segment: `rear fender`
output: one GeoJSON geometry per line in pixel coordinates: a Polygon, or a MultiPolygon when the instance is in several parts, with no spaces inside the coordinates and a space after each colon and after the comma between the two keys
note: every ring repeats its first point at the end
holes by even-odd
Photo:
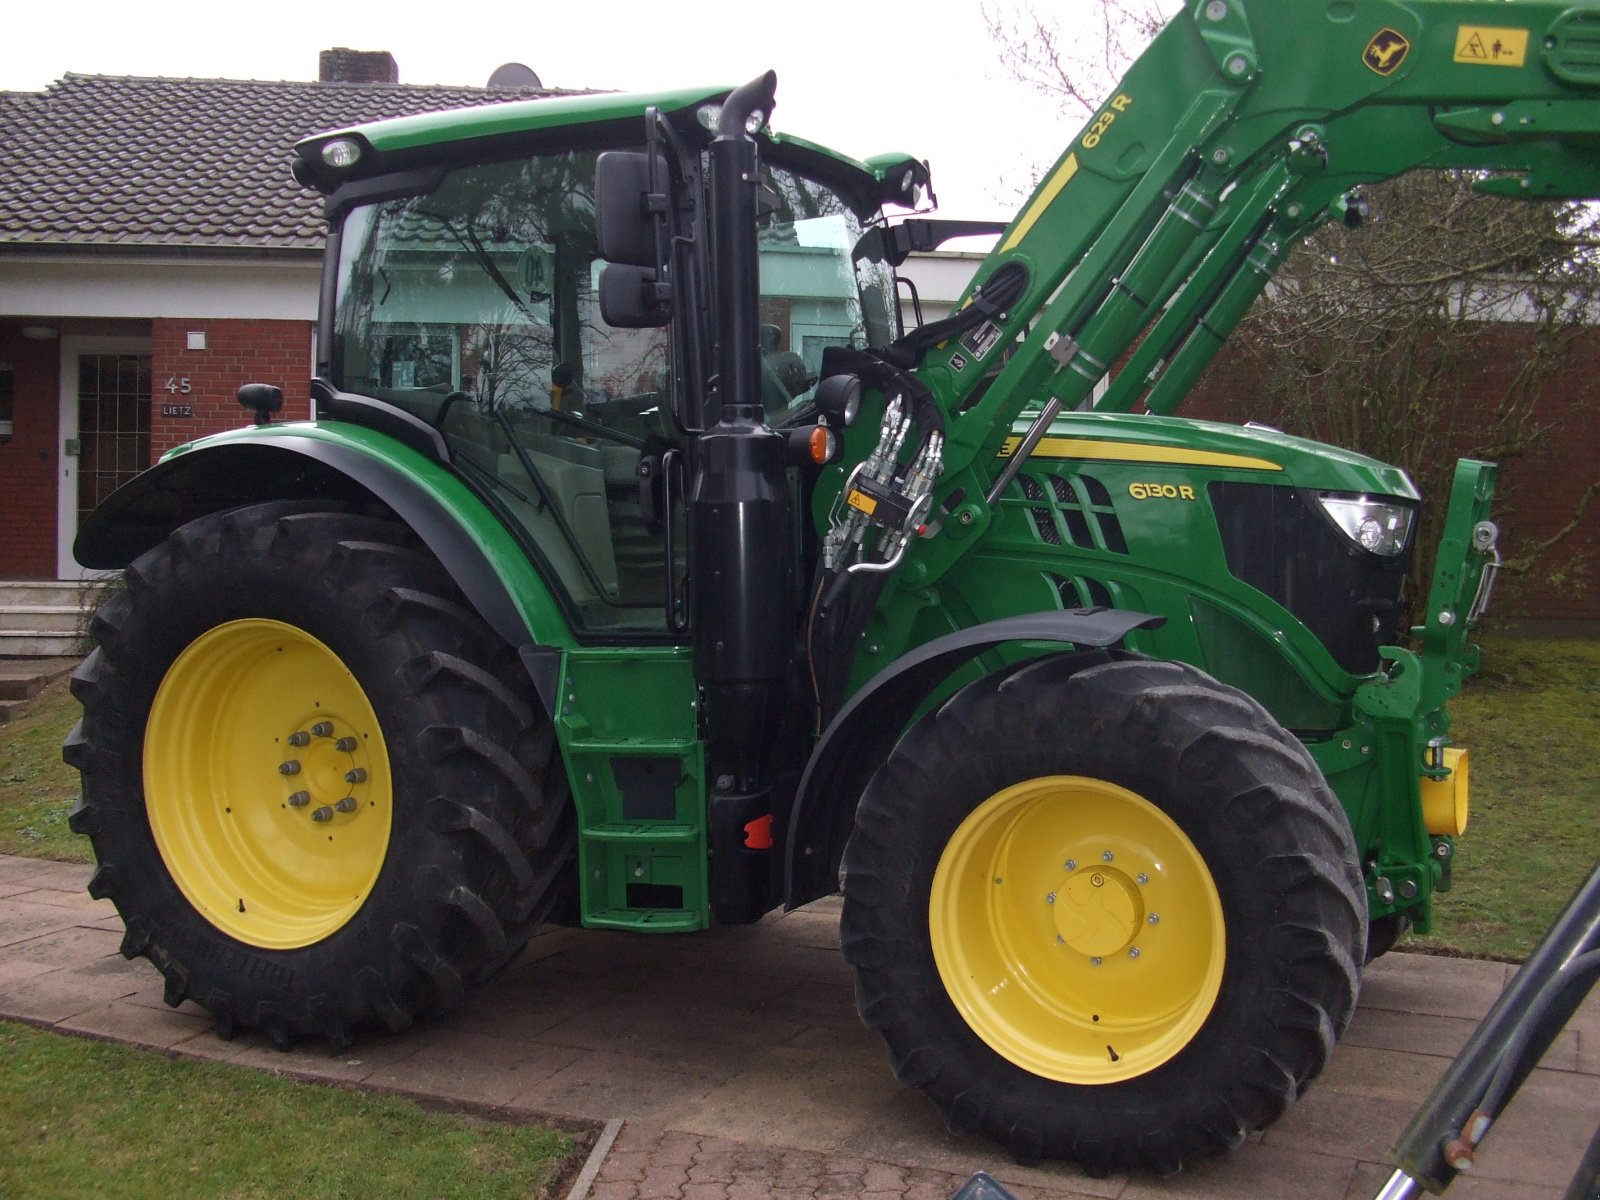
{"type": "Polygon", "coordinates": [[[507,643],[518,649],[538,683],[555,652],[573,645],[568,625],[538,569],[484,503],[444,466],[385,435],[353,427],[298,425],[243,430],[209,439],[169,456],[116,491],[87,517],[73,547],[78,563],[96,569],[121,569],[190,520],[228,508],[275,499],[327,498],[330,502],[382,503],[415,532],[452,577],[474,609],[507,643]]]}
{"type": "Polygon", "coordinates": [[[857,692],[833,720],[814,749],[796,795],[786,841],[785,908],[792,909],[837,890],[838,866],[854,820],[855,806],[871,775],[887,758],[913,715],[934,691],[957,670],[982,653],[1006,643],[1051,642],[1098,648],[1114,646],[1134,629],[1159,627],[1166,618],[1114,608],[1040,612],[1001,619],[947,634],[906,654],[857,692]]]}

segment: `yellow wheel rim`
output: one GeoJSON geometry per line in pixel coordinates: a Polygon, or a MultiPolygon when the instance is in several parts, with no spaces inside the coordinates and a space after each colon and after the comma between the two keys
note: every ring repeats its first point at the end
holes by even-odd
{"type": "Polygon", "coordinates": [[[1139,1076],[1163,1064],[1190,1042],[1208,1017],[1220,988],[1225,958],[1224,922],[1219,896],[1203,858],[1183,831],[1158,807],[1129,790],[1099,779],[1051,775],[1016,784],[987,799],[962,822],[942,853],[933,882],[929,914],[933,954],[947,993],[969,1026],[999,1055],[1036,1075],[1074,1084],[1110,1084],[1139,1076]]]}
{"type": "Polygon", "coordinates": [[[191,643],[167,671],[152,705],[142,750],[146,811],[161,858],[183,895],[214,927],[246,944],[266,949],[290,949],[315,943],[343,927],[365,902],[385,861],[393,818],[389,757],[374,710],[356,679],[327,645],[295,627],[273,620],[249,619],[219,625],[191,643]]]}

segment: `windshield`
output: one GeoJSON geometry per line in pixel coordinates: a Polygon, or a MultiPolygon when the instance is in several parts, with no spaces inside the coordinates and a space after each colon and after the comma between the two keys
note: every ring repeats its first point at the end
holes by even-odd
{"type": "MultiPolygon", "coordinates": [[[[432,192],[352,208],[340,229],[330,372],[335,387],[399,405],[442,431],[456,466],[533,544],[583,627],[616,631],[661,629],[666,588],[663,537],[647,501],[642,510],[639,466],[644,456],[682,441],[682,427],[697,423],[676,377],[669,330],[614,328],[600,314],[593,194],[596,151],[578,151],[451,169],[432,192]]],[[[844,198],[825,185],[778,166],[767,173],[777,203],[762,217],[759,230],[764,404],[774,423],[798,412],[816,385],[824,349],[832,345],[882,345],[892,337],[893,279],[884,264],[851,259],[866,223],[844,198]]]]}

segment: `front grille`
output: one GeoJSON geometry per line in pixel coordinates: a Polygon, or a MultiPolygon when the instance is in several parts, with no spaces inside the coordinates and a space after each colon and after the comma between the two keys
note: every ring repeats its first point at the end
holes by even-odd
{"type": "Polygon", "coordinates": [[[1069,544],[1080,548],[1103,550],[1118,554],[1128,554],[1128,547],[1108,491],[1098,479],[1082,474],[1070,477],[1052,474],[1040,477],[1048,481],[1050,492],[1046,492],[1039,479],[1027,474],[1020,474],[1017,481],[1030,506],[1028,510],[1034,528],[1041,541],[1053,545],[1069,544]]]}
{"type": "Polygon", "coordinates": [[[1314,490],[1260,484],[1216,481],[1208,486],[1230,574],[1277,601],[1310,629],[1344,670],[1365,675],[1380,668],[1379,646],[1394,643],[1403,612],[1399,596],[1408,570],[1412,546],[1392,558],[1376,555],[1355,544],[1324,515],[1314,490]]]}

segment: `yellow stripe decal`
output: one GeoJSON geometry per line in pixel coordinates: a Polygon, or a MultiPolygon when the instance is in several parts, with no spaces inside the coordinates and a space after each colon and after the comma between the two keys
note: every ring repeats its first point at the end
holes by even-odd
{"type": "MultiPolygon", "coordinates": [[[[1284,467],[1272,461],[1243,455],[1163,446],[1073,438],[1047,437],[1040,440],[1033,453],[1034,457],[1049,459],[1084,459],[1176,465],[1229,467],[1243,469],[1281,471],[1284,467]]],[[[1003,444],[998,457],[1010,457],[1022,441],[1020,436],[1011,436],[1003,444]]]]}
{"type": "Polygon", "coordinates": [[[1078,168],[1077,154],[1071,153],[1064,161],[1034,200],[1001,248],[1001,252],[1007,252],[1014,248],[1028,233],[1070,180],[1074,177],[1078,168]]]}

